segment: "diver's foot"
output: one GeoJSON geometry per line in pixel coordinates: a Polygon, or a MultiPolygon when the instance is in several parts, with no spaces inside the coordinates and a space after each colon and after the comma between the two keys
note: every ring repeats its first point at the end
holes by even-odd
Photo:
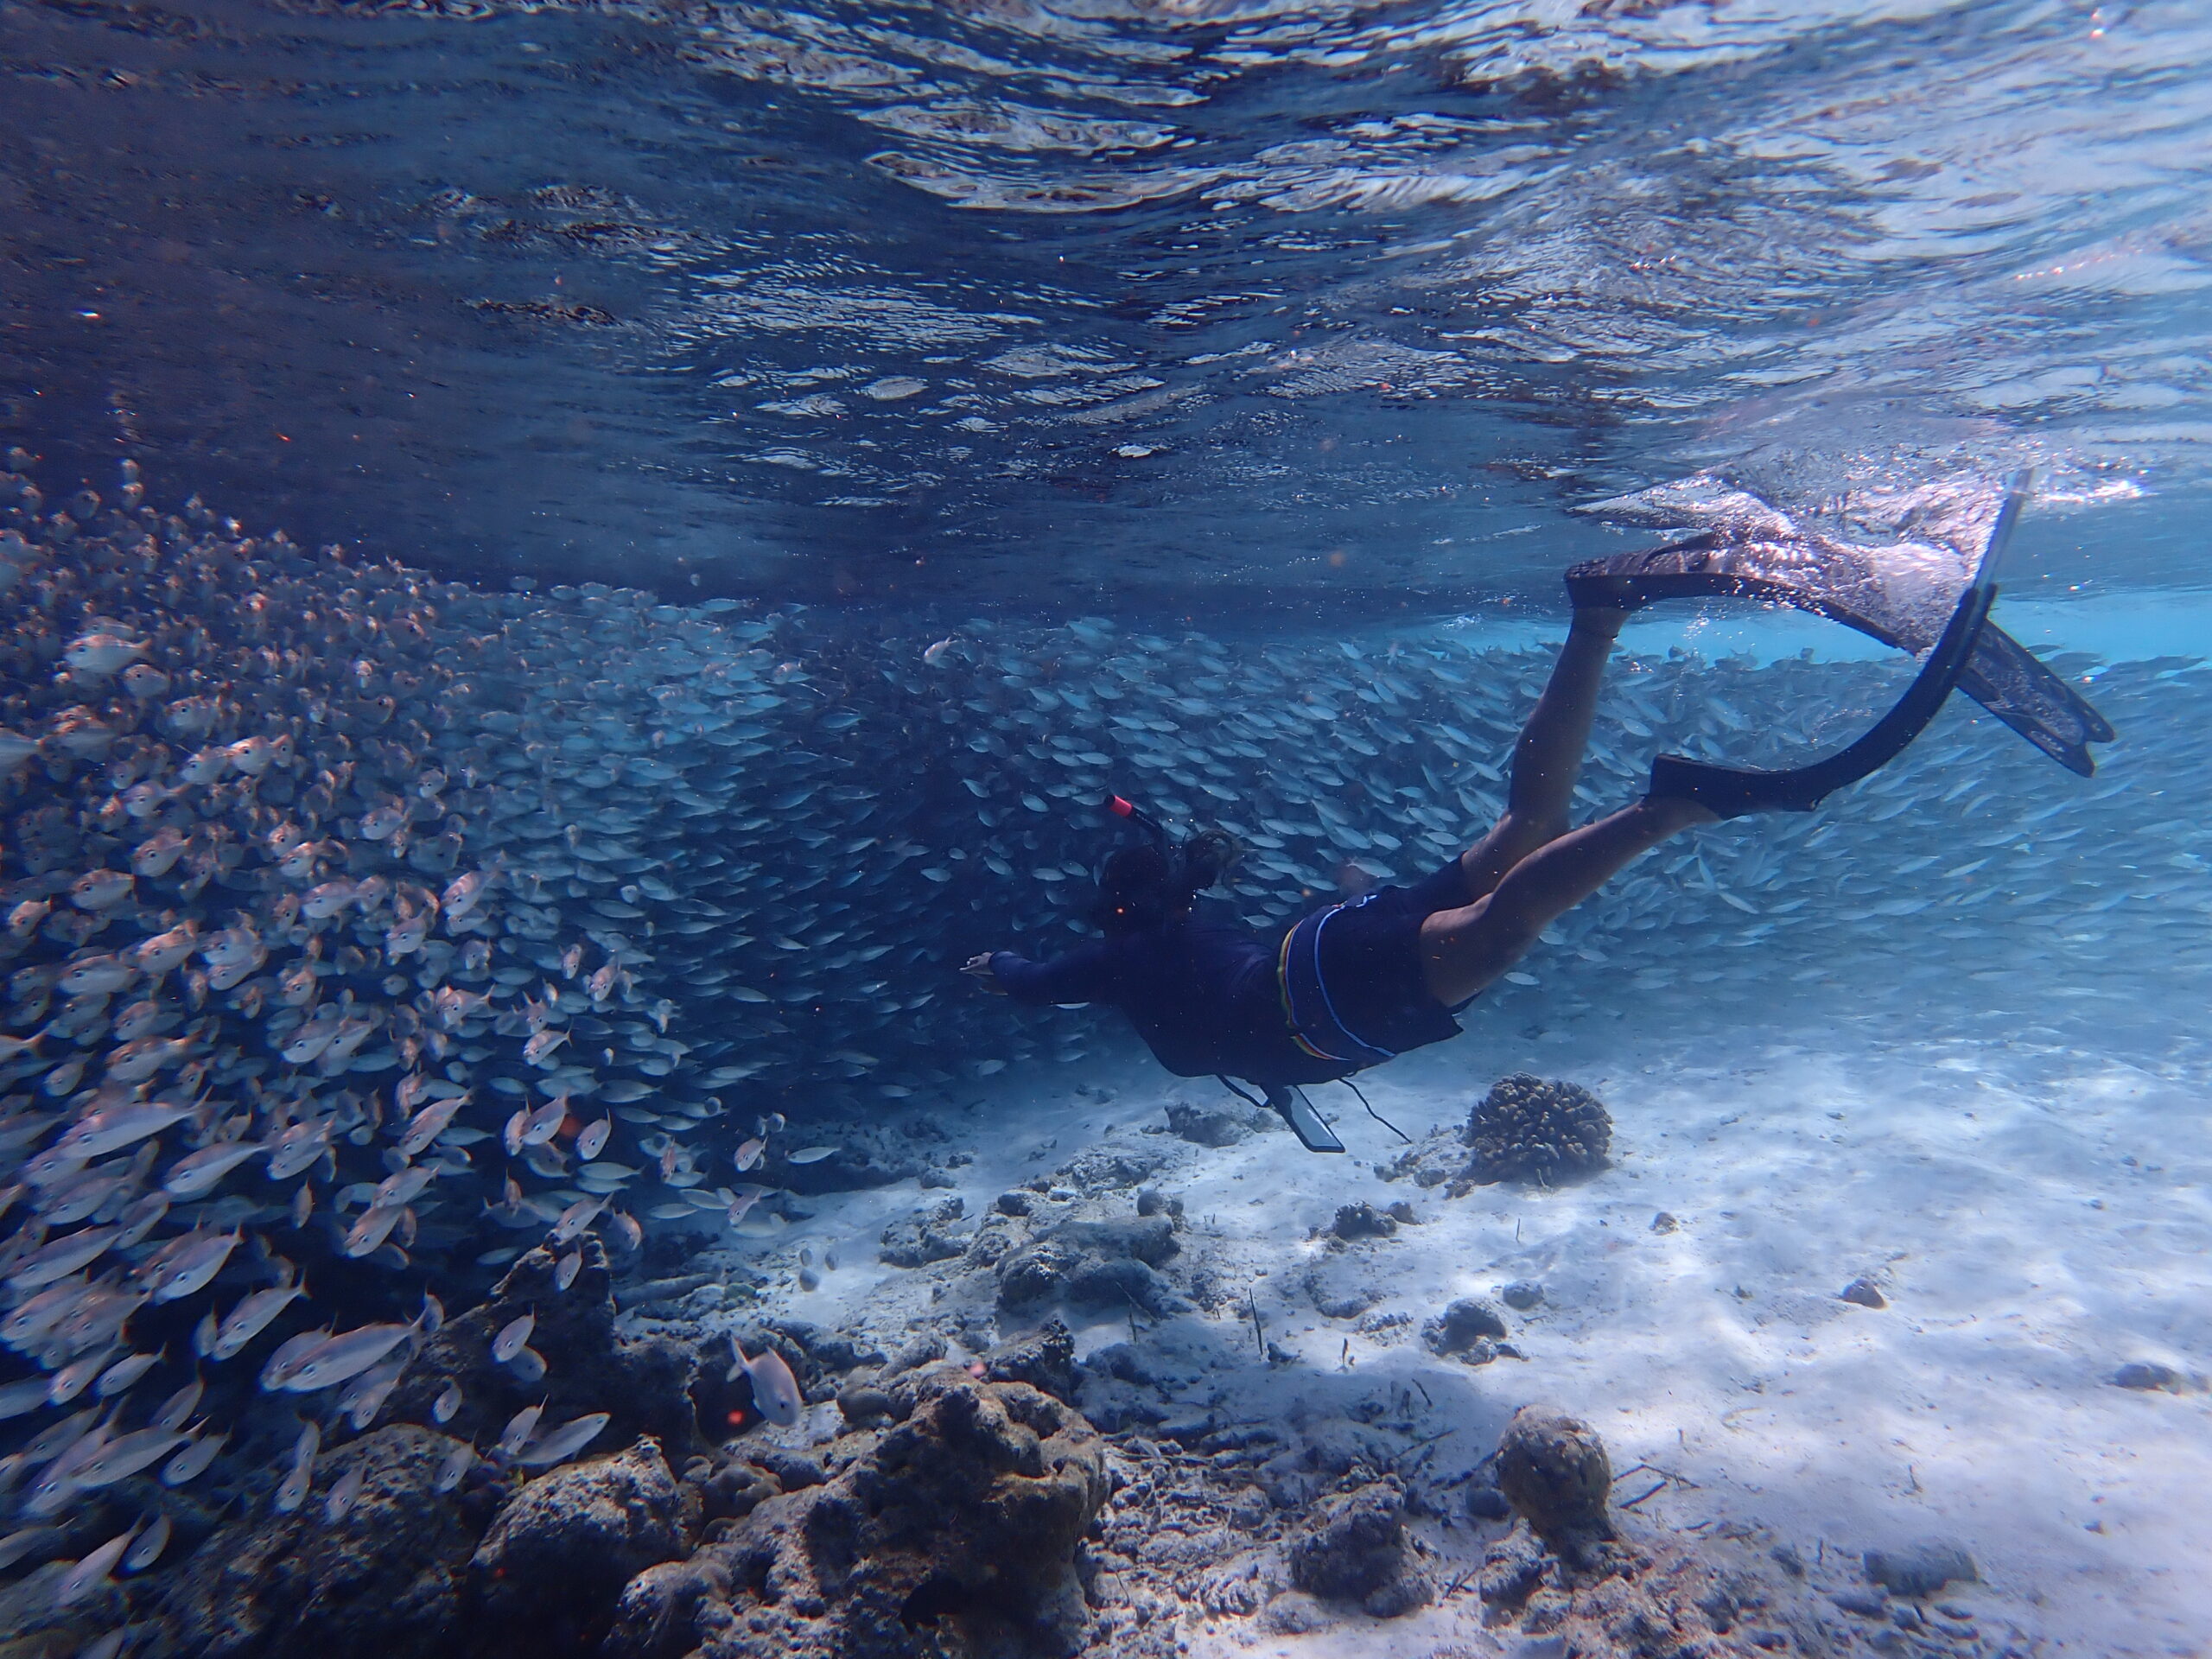
{"type": "Polygon", "coordinates": [[[1344,1153],[1345,1146],[1313,1106],[1302,1090],[1278,1086],[1268,1091],[1267,1103],[1281,1115],[1307,1150],[1318,1153],[1344,1153]]]}
{"type": "Polygon", "coordinates": [[[1631,613],[1628,607],[1598,605],[1577,606],[1573,613],[1572,626],[1574,630],[1593,634],[1609,641],[1617,639],[1631,613]]]}
{"type": "Polygon", "coordinates": [[[1644,807],[1676,817],[1675,830],[1768,811],[1810,811],[1821,796],[1809,791],[1801,773],[1721,767],[1674,755],[1661,755],[1653,761],[1644,807]]]}
{"type": "Polygon", "coordinates": [[[1638,804],[1640,810],[1650,815],[1659,825],[1661,835],[1670,836],[1687,829],[1721,822],[1726,815],[1696,798],[1694,793],[1672,795],[1649,794],[1638,804]]]}

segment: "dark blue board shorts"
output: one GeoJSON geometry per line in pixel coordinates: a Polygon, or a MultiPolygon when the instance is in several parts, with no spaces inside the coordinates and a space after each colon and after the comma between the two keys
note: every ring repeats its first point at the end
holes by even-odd
{"type": "Polygon", "coordinates": [[[1351,1071],[1382,1063],[1409,1049],[1446,1039],[1460,1032],[1452,1009],[1438,1002],[1427,988],[1419,942],[1420,925],[1428,915],[1472,902],[1459,861],[1455,859],[1410,887],[1383,886],[1352,902],[1330,906],[1304,918],[1286,933],[1279,951],[1279,977],[1286,1014],[1298,1046],[1318,1058],[1341,1062],[1351,1071]]]}

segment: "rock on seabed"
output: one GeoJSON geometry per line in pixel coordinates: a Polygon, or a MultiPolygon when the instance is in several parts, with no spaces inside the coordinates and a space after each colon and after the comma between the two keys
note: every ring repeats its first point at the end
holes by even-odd
{"type": "Polygon", "coordinates": [[[687,1563],[652,1569],[628,1585],[606,1651],[615,1659],[677,1659],[696,1651],[704,1659],[935,1659],[935,1656],[1074,1653],[1090,1618],[1073,1563],[1076,1545],[1109,1493],[1103,1442],[1078,1413],[1025,1383],[980,1381],[957,1366],[932,1365],[892,1385],[905,1419],[881,1434],[847,1436],[826,1460],[845,1465],[825,1483],[767,1498],[687,1563]]]}

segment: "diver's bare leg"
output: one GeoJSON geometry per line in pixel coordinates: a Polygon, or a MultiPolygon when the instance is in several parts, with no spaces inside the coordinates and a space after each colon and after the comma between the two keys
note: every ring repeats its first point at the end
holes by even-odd
{"type": "Polygon", "coordinates": [[[1522,728],[1514,752],[1507,810],[1490,832],[1460,858],[1470,893],[1478,899],[1489,893],[1528,855],[1567,832],[1572,799],[1592,729],[1607,658],[1628,612],[1618,610],[1577,610],[1569,632],[1535,709],[1522,728]]]}
{"type": "Polygon", "coordinates": [[[1462,908],[1434,912],[1421,925],[1420,941],[1427,988],[1441,1003],[1456,1004],[1488,986],[1518,961],[1554,919],[1587,897],[1635,858],[1686,828],[1719,821],[1709,810],[1685,799],[1647,798],[1603,819],[1557,836],[1514,864],[1487,895],[1462,908]]]}

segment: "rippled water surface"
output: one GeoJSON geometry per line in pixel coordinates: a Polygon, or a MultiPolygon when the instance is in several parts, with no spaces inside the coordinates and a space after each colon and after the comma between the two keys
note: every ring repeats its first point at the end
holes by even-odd
{"type": "Polygon", "coordinates": [[[2081,0],[1467,0],[1433,6],[1183,3],[382,5],[73,0],[0,7],[0,434],[103,479],[124,450],[247,518],[459,569],[608,577],[717,593],[1071,606],[1431,607],[1542,591],[1563,555],[1613,544],[1595,502],[1710,474],[1801,512],[1879,519],[1891,486],[2039,463],[2055,505],[2030,537],[2051,581],[2129,585],[2195,579],[2189,524],[2206,499],[2212,15],[2193,1],[2092,6],[2081,0]]]}

